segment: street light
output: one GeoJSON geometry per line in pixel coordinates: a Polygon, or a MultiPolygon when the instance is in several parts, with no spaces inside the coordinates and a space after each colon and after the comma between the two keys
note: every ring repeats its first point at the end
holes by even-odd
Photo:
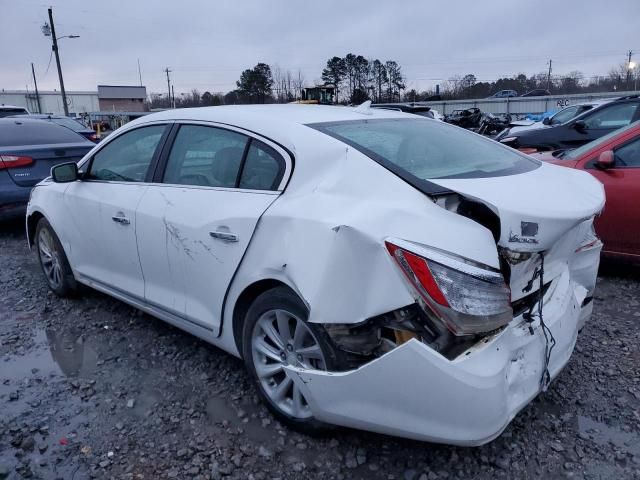
{"type": "Polygon", "coordinates": [[[44,24],[41,28],[43,34],[48,37],[52,37],[52,49],[55,54],[60,85],[65,116],[69,115],[67,100],[61,67],[58,48],[58,40],[65,38],[79,38],[79,35],[67,35],[56,37],[52,13],[52,8],[48,8],[49,23],[44,24]]]}

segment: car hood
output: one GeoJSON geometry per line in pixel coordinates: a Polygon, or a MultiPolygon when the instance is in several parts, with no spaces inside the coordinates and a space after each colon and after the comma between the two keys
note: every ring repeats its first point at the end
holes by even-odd
{"type": "Polygon", "coordinates": [[[517,175],[468,179],[430,179],[429,181],[449,189],[457,193],[485,204],[500,217],[500,233],[497,244],[514,251],[533,252],[542,251],[551,247],[565,233],[581,222],[599,213],[604,205],[605,198],[602,184],[588,173],[568,168],[561,168],[543,162],[540,167],[532,171],[517,175]]]}

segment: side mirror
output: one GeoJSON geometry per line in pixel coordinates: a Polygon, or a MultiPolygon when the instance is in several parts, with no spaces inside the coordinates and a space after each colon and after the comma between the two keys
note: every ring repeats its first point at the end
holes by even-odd
{"type": "Polygon", "coordinates": [[[578,120],[574,122],[573,127],[576,130],[581,133],[587,130],[587,126],[585,122],[582,120],[578,120]]]}
{"type": "Polygon", "coordinates": [[[612,150],[608,150],[601,153],[598,158],[596,162],[597,168],[605,170],[612,168],[615,164],[615,160],[614,153],[612,150]]]}
{"type": "Polygon", "coordinates": [[[549,117],[545,117],[542,121],[543,124],[546,125],[550,125],[551,123],[551,118],[549,117]]]}
{"type": "Polygon", "coordinates": [[[51,168],[51,174],[52,178],[55,183],[67,183],[75,181],[79,178],[77,165],[74,161],[57,165],[51,168]]]}

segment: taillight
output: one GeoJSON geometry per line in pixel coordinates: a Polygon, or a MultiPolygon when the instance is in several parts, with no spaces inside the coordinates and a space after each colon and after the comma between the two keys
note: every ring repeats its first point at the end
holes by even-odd
{"type": "Polygon", "coordinates": [[[487,266],[435,249],[396,239],[384,242],[388,250],[420,297],[420,303],[445,324],[450,331],[456,335],[468,335],[491,331],[510,322],[513,317],[510,290],[500,272],[487,266]]]}
{"type": "Polygon", "coordinates": [[[33,158],[28,156],[10,155],[0,155],[0,169],[21,168],[29,166],[33,164],[33,158]]]}
{"type": "Polygon", "coordinates": [[[96,143],[97,143],[99,139],[98,138],[96,134],[94,133],[95,134],[90,134],[88,137],[88,139],[96,143]]]}

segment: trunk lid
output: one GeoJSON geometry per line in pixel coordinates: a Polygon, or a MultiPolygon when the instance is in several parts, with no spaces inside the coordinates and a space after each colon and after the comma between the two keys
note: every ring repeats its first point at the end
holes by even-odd
{"type": "Polygon", "coordinates": [[[77,162],[84,157],[87,152],[92,149],[94,145],[88,142],[82,142],[80,143],[69,143],[40,145],[21,147],[6,147],[0,148],[0,155],[13,155],[30,157],[34,160],[32,164],[24,167],[10,168],[6,170],[13,181],[17,186],[28,187],[33,186],[50,175],[50,168],[58,164],[72,161],[77,162]]]}
{"type": "Polygon", "coordinates": [[[603,209],[605,198],[602,184],[589,174],[584,172],[543,163],[538,169],[522,174],[496,177],[467,179],[430,179],[429,181],[449,189],[466,197],[485,204],[496,213],[500,220],[500,232],[497,245],[517,252],[538,252],[548,250],[566,233],[581,223],[599,213],[603,209]]]}

